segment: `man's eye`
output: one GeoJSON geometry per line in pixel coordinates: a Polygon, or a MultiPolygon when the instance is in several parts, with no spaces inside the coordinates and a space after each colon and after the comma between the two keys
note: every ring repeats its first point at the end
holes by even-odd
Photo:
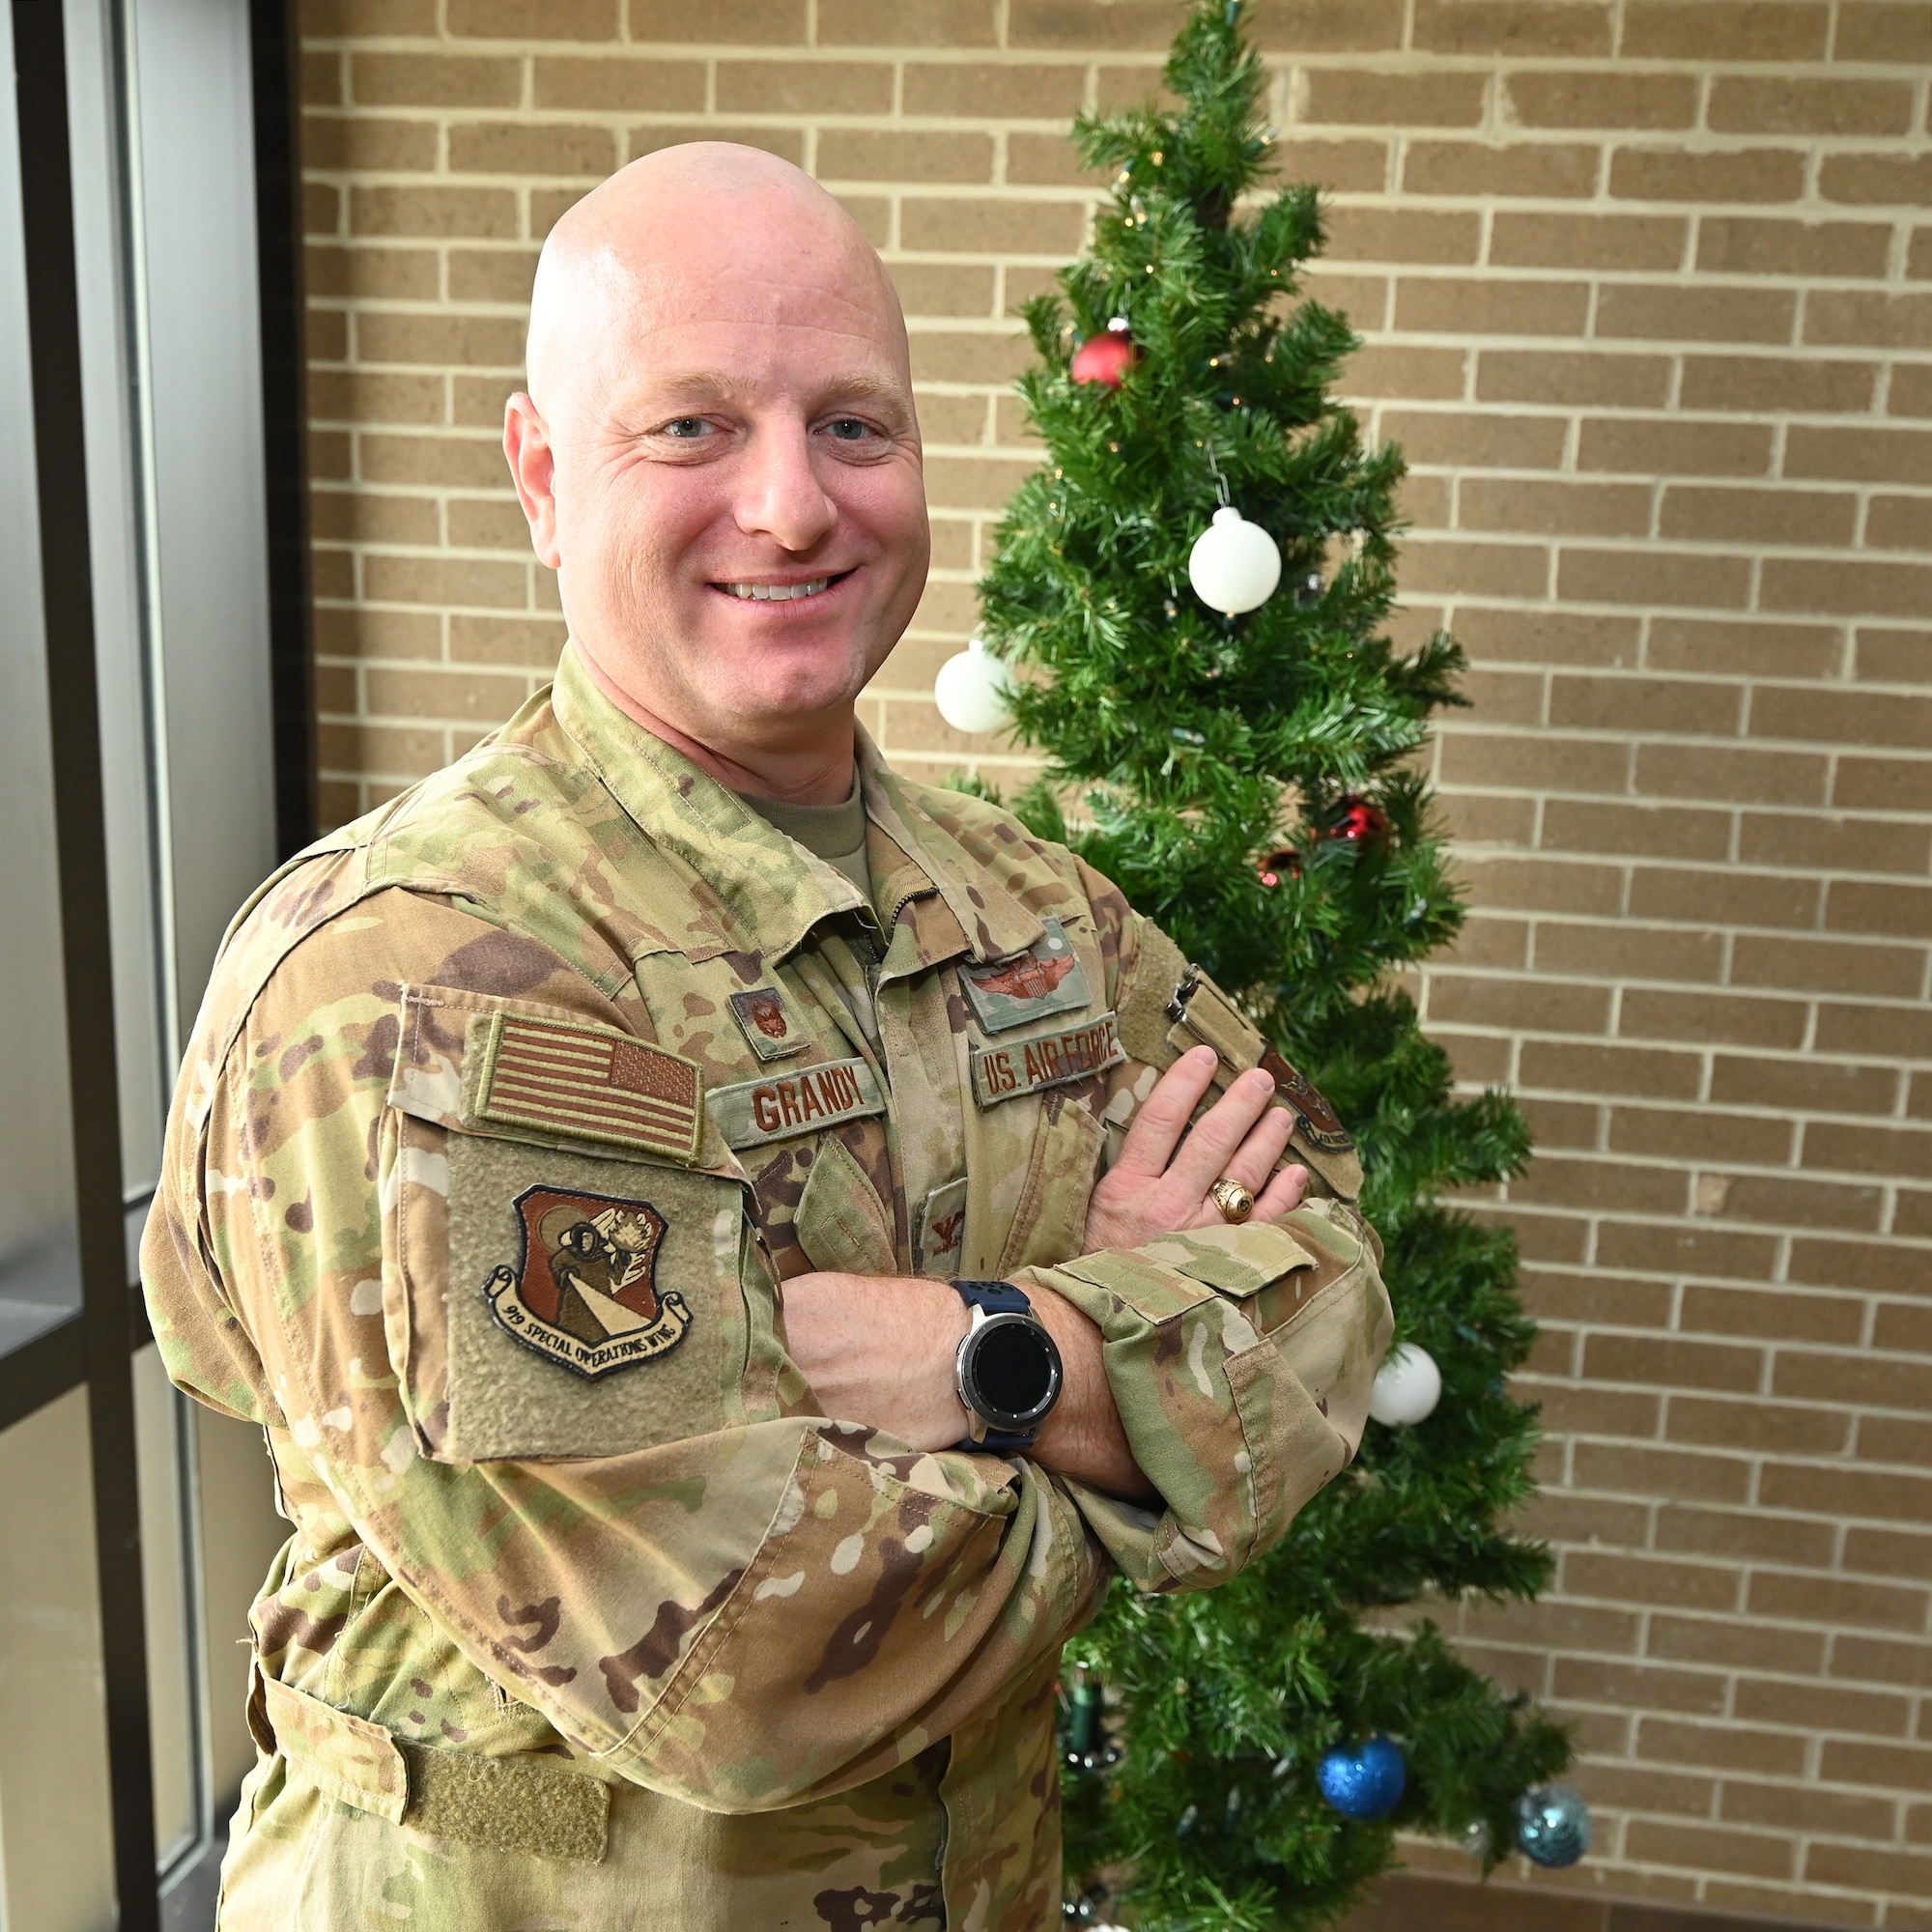
{"type": "Polygon", "coordinates": [[[687,416],[675,419],[664,426],[663,433],[676,439],[689,440],[699,438],[709,432],[711,425],[704,417],[687,416]]]}
{"type": "Polygon", "coordinates": [[[826,424],[827,432],[838,440],[857,441],[874,435],[871,424],[856,418],[837,418],[826,424]]]}

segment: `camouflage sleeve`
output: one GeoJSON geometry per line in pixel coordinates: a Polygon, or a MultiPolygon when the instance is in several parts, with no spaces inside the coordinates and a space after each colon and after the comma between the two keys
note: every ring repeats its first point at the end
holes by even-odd
{"type": "MultiPolygon", "coordinates": [[[[1379,1272],[1380,1245],[1351,1204],[1360,1181],[1351,1148],[1318,1096],[1298,1117],[1288,1158],[1308,1160],[1327,1191],[1277,1223],[1200,1229],[1025,1272],[1079,1307],[1101,1330],[1111,1389],[1135,1460],[1163,1498],[1158,1514],[1070,1485],[1088,1527],[1139,1588],[1205,1587],[1224,1580],[1281,1537],[1299,1509],[1352,1460],[1365,1425],[1370,1385],[1390,1339],[1393,1318],[1379,1272]]],[[[1088,871],[1083,879],[1113,965],[1112,994],[1128,1061],[1117,1072],[1104,1118],[1115,1143],[1163,1069],[1203,1037],[1221,1051],[1225,1080],[1265,1061],[1265,1042],[1202,975],[1181,1008],[1192,1028],[1175,1017],[1175,993],[1192,971],[1165,933],[1131,912],[1107,881],[1088,871]]]]}
{"type": "Polygon", "coordinates": [[[195,1392],[267,1422],[276,1448],[314,1471],[356,1536],[471,1662],[620,1776],[714,1811],[759,1811],[846,1788],[893,1770],[993,1702],[1086,1615],[1108,1566],[1070,1497],[1035,1469],[979,1456],[914,1454],[871,1431],[789,1412],[801,1391],[771,1333],[772,1284],[746,1229],[722,1144],[652,1156],[647,1134],[569,1144],[504,1103],[489,1132],[477,1126],[476,1042],[505,1053],[502,1015],[637,1053],[639,1012],[615,1007],[563,963],[440,902],[392,891],[369,899],[287,953],[230,1037],[206,1016],[184,1088],[206,1109],[198,1133],[179,1123],[148,1245],[151,1300],[171,1372],[195,1392]],[[659,1321],[676,1299],[692,1319],[679,1347],[608,1376],[570,1375],[490,1321],[473,1274],[495,1249],[468,1225],[506,1189],[648,1209],[662,1219],[659,1321]]]}
{"type": "Polygon", "coordinates": [[[1340,1204],[1315,1203],[1274,1224],[1202,1229],[1025,1272],[1076,1305],[1101,1330],[1110,1386],[1134,1458],[1163,1499],[1157,1514],[1069,1484],[1085,1520],[1120,1568],[1142,1589],[1199,1588],[1224,1581],[1281,1537],[1299,1509],[1352,1460],[1366,1420],[1369,1389],[1391,1334],[1392,1315],[1363,1225],[1340,1204]]]}

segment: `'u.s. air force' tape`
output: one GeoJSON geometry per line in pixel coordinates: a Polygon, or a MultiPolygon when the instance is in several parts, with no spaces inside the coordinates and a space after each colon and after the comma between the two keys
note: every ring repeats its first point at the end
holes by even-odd
{"type": "Polygon", "coordinates": [[[1116,1015],[1109,1010],[1092,1021],[1050,1036],[973,1048],[972,1072],[976,1100],[983,1107],[1028,1093],[1081,1079],[1124,1062],[1126,1055],[1118,1036],[1116,1015]]]}
{"type": "Polygon", "coordinates": [[[885,1112],[885,1104],[871,1067],[862,1059],[851,1059],[773,1071],[764,1077],[710,1090],[705,1095],[707,1110],[729,1147],[738,1150],[826,1128],[843,1121],[885,1112]]]}

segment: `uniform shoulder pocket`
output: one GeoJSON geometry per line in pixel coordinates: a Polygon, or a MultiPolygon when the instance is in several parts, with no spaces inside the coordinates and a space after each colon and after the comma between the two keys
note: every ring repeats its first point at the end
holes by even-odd
{"type": "Polygon", "coordinates": [[[769,1293],[748,1299],[742,1275],[751,1259],[740,1172],[703,1121],[703,1081],[696,1065],[617,1027],[559,1010],[438,987],[408,988],[384,1141],[384,1327],[418,1441],[431,1457],[450,1462],[611,1456],[712,1433],[768,1410],[776,1369],[769,1293]]]}
{"type": "Polygon", "coordinates": [[[1288,1157],[1305,1164],[1312,1172],[1311,1192],[1352,1202],[1359,1198],[1364,1179],[1353,1140],[1321,1093],[1272,1045],[1206,973],[1188,962],[1174,942],[1151,921],[1142,920],[1138,932],[1138,952],[1119,998],[1120,1038],[1129,1057],[1163,1071],[1185,1052],[1204,1043],[1215,1049],[1220,1065],[1205,1108],[1241,1072],[1260,1066],[1276,1082],[1275,1103],[1290,1111],[1294,1121],[1288,1157]]]}

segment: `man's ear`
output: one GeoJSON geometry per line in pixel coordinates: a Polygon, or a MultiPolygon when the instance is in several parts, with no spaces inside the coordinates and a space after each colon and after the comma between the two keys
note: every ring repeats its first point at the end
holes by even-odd
{"type": "Polygon", "coordinates": [[[529,526],[533,549],[539,561],[554,571],[560,564],[555,498],[554,492],[554,458],[546,424],[531,397],[521,390],[507,400],[502,442],[522,508],[529,526]]]}

